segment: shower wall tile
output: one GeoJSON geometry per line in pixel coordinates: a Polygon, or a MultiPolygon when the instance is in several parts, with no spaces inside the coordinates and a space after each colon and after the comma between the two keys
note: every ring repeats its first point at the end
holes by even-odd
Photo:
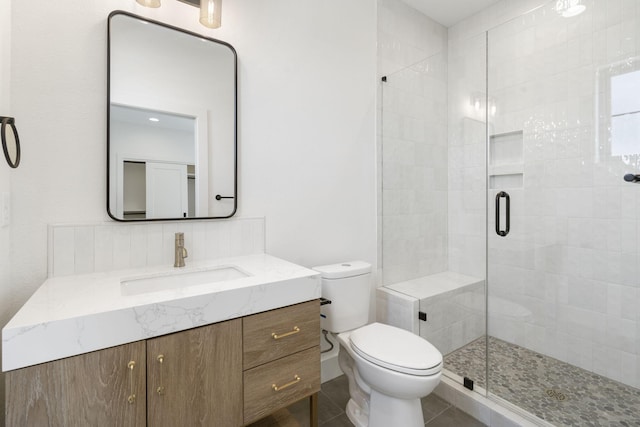
{"type": "Polygon", "coordinates": [[[118,223],[75,225],[49,225],[49,277],[99,272],[174,263],[175,232],[185,232],[185,244],[189,252],[189,260],[198,260],[263,253],[265,249],[265,224],[263,218],[251,219],[240,219],[213,221],[149,223],[118,223]]]}
{"type": "MultiPolygon", "coordinates": [[[[637,381],[638,376],[637,363],[637,358],[635,353],[622,352],[621,357],[621,371],[624,376],[628,378],[634,379],[637,381]]],[[[624,382],[621,379],[617,381],[624,382]]],[[[628,382],[629,380],[625,381],[628,382]]]]}
{"type": "Polygon", "coordinates": [[[485,302],[484,295],[484,282],[480,281],[472,285],[468,285],[455,290],[420,300],[420,310],[426,313],[428,317],[427,322],[422,322],[420,329],[420,335],[434,345],[443,354],[447,354],[477,339],[485,334],[484,311],[485,302]]]}
{"type": "Polygon", "coordinates": [[[484,105],[486,80],[485,73],[485,62],[486,40],[482,32],[486,17],[480,12],[467,29],[476,31],[476,35],[466,34],[462,42],[455,26],[449,29],[448,66],[448,216],[448,265],[450,270],[472,276],[485,277],[485,252],[486,196],[485,189],[487,172],[485,167],[486,151],[485,137],[486,133],[484,105]],[[478,109],[475,100],[479,100],[478,109]]]}
{"type": "Polygon", "coordinates": [[[415,334],[420,334],[418,317],[419,305],[419,300],[414,297],[400,293],[386,287],[380,287],[376,289],[376,321],[407,330],[415,334]]]}
{"type": "Polygon", "coordinates": [[[418,12],[401,0],[378,0],[378,71],[380,76],[394,73],[446,49],[447,28],[435,22],[423,14],[418,12]]]}
{"type": "Polygon", "coordinates": [[[379,26],[378,73],[387,77],[379,92],[380,118],[380,181],[379,186],[381,215],[380,222],[380,251],[382,262],[382,284],[390,284],[447,270],[447,200],[448,196],[447,169],[447,29],[410,7],[400,0],[378,0],[379,26]]]}
{"type": "Polygon", "coordinates": [[[640,69],[637,58],[640,53],[640,2],[623,0],[605,1],[584,0],[587,10],[577,18],[565,19],[554,12],[555,2],[533,1],[514,2],[506,0],[449,29],[449,233],[449,268],[458,272],[476,268],[480,271],[468,274],[483,275],[485,252],[479,247],[472,249],[467,242],[482,235],[474,232],[468,224],[488,223],[488,265],[489,295],[522,308],[521,315],[504,318],[493,312],[489,317],[489,334],[640,388],[640,321],[638,310],[640,283],[640,203],[638,189],[621,181],[624,173],[640,173],[639,153],[628,156],[611,155],[607,115],[607,73],[622,63],[635,64],[633,70],[640,69]],[[511,233],[505,238],[494,235],[493,194],[484,199],[484,171],[475,174],[473,158],[484,160],[485,109],[475,110],[471,99],[485,94],[484,61],[485,57],[484,30],[489,29],[488,100],[496,105],[495,115],[489,114],[489,134],[523,131],[523,188],[503,188],[512,195],[511,233]],[[517,19],[510,19],[541,3],[542,7],[517,19]],[[484,207],[488,204],[489,217],[485,218],[484,207]]]}

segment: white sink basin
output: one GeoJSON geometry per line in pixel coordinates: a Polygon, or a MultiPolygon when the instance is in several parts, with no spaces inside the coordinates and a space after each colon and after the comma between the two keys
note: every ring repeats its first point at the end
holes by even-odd
{"type": "Polygon", "coordinates": [[[181,271],[138,278],[130,278],[121,280],[121,291],[123,295],[136,295],[160,291],[184,288],[191,286],[200,285],[218,282],[234,280],[250,276],[234,266],[222,266],[213,269],[192,271],[181,271]]]}

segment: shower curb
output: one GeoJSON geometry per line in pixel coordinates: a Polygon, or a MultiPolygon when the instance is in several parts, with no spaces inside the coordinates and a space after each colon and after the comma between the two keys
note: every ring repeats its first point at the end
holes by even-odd
{"type": "Polygon", "coordinates": [[[477,388],[477,391],[471,391],[467,389],[461,384],[445,375],[443,375],[440,383],[433,393],[476,419],[491,427],[553,427],[555,426],[501,399],[495,397],[489,398],[483,395],[485,389],[477,388]]]}

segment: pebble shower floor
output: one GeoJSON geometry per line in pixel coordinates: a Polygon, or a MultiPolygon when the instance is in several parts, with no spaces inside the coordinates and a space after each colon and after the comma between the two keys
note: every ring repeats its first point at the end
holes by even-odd
{"type": "MultiPolygon", "coordinates": [[[[557,426],[640,426],[640,390],[552,358],[489,336],[490,392],[512,403],[544,420],[557,426]]],[[[471,378],[476,385],[486,388],[485,361],[486,344],[484,336],[445,356],[445,368],[459,376],[471,378]]]]}

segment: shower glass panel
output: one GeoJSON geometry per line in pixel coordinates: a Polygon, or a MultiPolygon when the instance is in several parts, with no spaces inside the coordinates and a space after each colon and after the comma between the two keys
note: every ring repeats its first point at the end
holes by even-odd
{"type": "Polygon", "coordinates": [[[382,239],[383,283],[390,284],[417,278],[445,270],[447,263],[447,74],[446,51],[385,77],[382,83],[382,143],[381,147],[382,169],[382,239]]]}
{"type": "Polygon", "coordinates": [[[640,167],[640,0],[589,0],[580,2],[586,9],[576,16],[559,9],[564,2],[552,2],[487,32],[487,97],[482,101],[487,111],[487,178],[488,394],[511,403],[555,425],[603,425],[607,422],[637,424],[640,411],[640,253],[640,184],[635,183],[640,167]]]}
{"type": "MultiPolygon", "coordinates": [[[[383,78],[381,83],[380,148],[381,252],[382,278],[384,286],[384,304],[390,316],[380,320],[412,331],[428,339],[444,356],[472,342],[485,341],[485,247],[486,237],[484,229],[486,211],[484,206],[486,169],[484,163],[486,124],[479,107],[475,109],[465,92],[484,93],[486,82],[484,73],[463,77],[455,87],[454,93],[464,97],[463,104],[470,108],[456,120],[460,124],[453,132],[457,145],[450,149],[451,130],[448,124],[450,112],[449,103],[451,89],[449,85],[448,52],[441,52],[383,78]],[[453,166],[449,158],[451,152],[458,163],[453,166]]],[[[483,34],[454,56],[463,68],[485,70],[486,38],[483,34]]],[[[484,375],[486,358],[483,345],[473,362],[484,375]]],[[[446,374],[461,382],[463,376],[448,370],[446,374]]]]}

